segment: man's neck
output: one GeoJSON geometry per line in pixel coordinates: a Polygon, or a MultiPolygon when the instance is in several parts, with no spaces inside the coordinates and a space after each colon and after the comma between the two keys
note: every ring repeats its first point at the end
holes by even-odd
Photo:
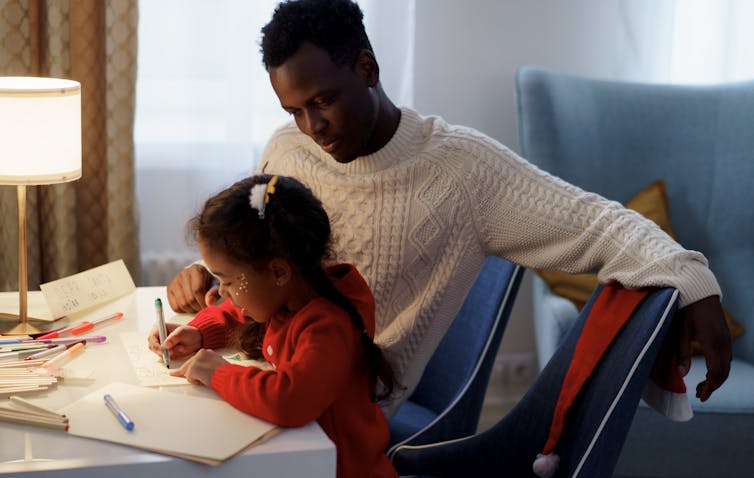
{"type": "Polygon", "coordinates": [[[394,105],[382,89],[381,85],[377,84],[376,88],[378,88],[379,108],[374,130],[372,135],[367,154],[371,154],[379,150],[383,147],[391,140],[397,129],[400,122],[401,114],[401,110],[394,105]]]}

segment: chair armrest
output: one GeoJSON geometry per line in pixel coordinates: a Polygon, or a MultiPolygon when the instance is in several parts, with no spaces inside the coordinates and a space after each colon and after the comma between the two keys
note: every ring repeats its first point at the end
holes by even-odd
{"type": "Polygon", "coordinates": [[[534,276],[532,289],[533,303],[533,315],[535,339],[540,370],[542,370],[550,359],[572,325],[578,317],[578,310],[572,302],[551,292],[546,284],[541,278],[534,276]]]}

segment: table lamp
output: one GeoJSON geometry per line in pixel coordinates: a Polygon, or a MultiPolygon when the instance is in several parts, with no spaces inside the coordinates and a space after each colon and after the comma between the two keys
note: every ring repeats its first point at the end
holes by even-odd
{"type": "Polygon", "coordinates": [[[41,330],[28,323],[27,307],[26,202],[26,186],[31,185],[41,185],[68,182],[81,177],[81,86],[78,82],[64,79],[32,77],[0,77],[0,185],[17,185],[18,209],[18,259],[19,315],[0,313],[0,333],[11,334],[30,334],[41,330]]]}

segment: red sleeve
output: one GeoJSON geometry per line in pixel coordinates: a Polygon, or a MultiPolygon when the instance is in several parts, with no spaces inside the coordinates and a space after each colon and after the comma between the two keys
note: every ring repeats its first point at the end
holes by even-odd
{"type": "Polygon", "coordinates": [[[240,309],[234,306],[231,300],[226,300],[218,306],[210,306],[201,310],[188,324],[199,329],[202,336],[202,347],[209,349],[221,348],[226,346],[233,331],[245,321],[240,309]]]}
{"type": "Polygon", "coordinates": [[[290,360],[279,363],[274,371],[228,364],[216,370],[211,379],[211,386],[221,397],[240,410],[281,426],[294,427],[301,426],[320,417],[342,392],[345,386],[355,378],[357,367],[362,367],[359,337],[356,330],[339,308],[335,314],[331,307],[327,313],[317,313],[296,324],[294,352],[290,360]]]}

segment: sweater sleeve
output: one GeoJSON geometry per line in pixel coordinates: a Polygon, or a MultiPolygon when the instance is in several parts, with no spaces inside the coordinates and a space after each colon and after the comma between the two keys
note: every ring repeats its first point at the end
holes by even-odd
{"type": "Polygon", "coordinates": [[[702,253],[684,249],[651,221],[615,202],[585,191],[539,169],[491,139],[471,167],[469,185],[467,195],[472,202],[470,208],[481,241],[488,254],[501,256],[529,268],[555,269],[571,273],[597,272],[599,281],[605,283],[614,280],[629,288],[649,286],[672,286],[680,291],[680,305],[684,306],[712,295],[721,295],[720,288],[702,253]]]}
{"type": "Polygon", "coordinates": [[[235,329],[245,321],[240,309],[234,306],[231,300],[226,300],[218,306],[210,306],[201,310],[188,324],[198,328],[202,336],[202,347],[209,349],[221,348],[226,346],[230,337],[235,329]]]}
{"type": "Polygon", "coordinates": [[[276,424],[289,427],[301,426],[320,417],[342,392],[347,383],[354,379],[357,364],[362,365],[359,360],[354,359],[356,352],[355,346],[359,344],[355,329],[347,319],[323,315],[307,317],[306,323],[296,323],[294,351],[291,359],[279,362],[274,370],[267,370],[230,364],[221,366],[212,376],[211,386],[221,397],[240,410],[276,424]]]}

